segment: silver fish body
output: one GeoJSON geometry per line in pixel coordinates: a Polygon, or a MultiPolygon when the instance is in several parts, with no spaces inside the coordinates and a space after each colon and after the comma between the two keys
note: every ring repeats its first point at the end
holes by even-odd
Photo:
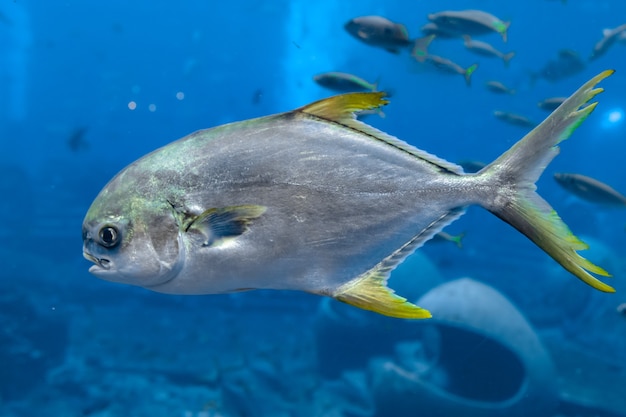
{"type": "Polygon", "coordinates": [[[572,235],[545,201],[535,194],[532,184],[555,154],[552,149],[595,108],[595,104],[579,108],[601,90],[591,88],[612,72],[604,72],[590,81],[549,117],[554,120],[539,126],[511,150],[476,174],[465,175],[460,167],[422,151],[354,119],[355,112],[376,108],[386,103],[382,93],[352,93],[323,100],[291,112],[230,124],[197,132],[149,154],[128,166],[109,182],[94,201],[83,222],[83,255],[95,264],[89,271],[103,279],[140,286],[163,293],[182,294],[224,293],[252,289],[288,289],[329,296],[361,308],[396,317],[413,318],[429,317],[429,313],[394,293],[385,285],[390,272],[417,248],[461,215],[469,204],[480,204],[521,231],[577,277],[603,291],[613,290],[586,271],[606,276],[606,272],[575,253],[586,246],[572,235]]]}
{"type": "MultiPolygon", "coordinates": [[[[185,294],[223,293],[249,288],[297,289],[312,292],[325,292],[373,268],[375,264],[454,209],[472,203],[463,183],[467,179],[454,173],[461,169],[451,164],[448,173],[438,166],[407,154],[357,132],[300,114],[274,116],[197,132],[134,163],[106,187],[108,199],[124,202],[132,192],[133,198],[159,207],[161,212],[157,222],[150,222],[151,234],[177,240],[178,229],[175,212],[199,215],[205,208],[250,205],[264,206],[266,210],[234,244],[224,243],[225,247],[209,250],[184,237],[178,246],[177,263],[171,269],[179,271],[175,277],[166,276],[149,284],[150,289],[161,292],[185,294]],[[436,190],[451,190],[444,195],[436,190]]],[[[91,272],[102,272],[96,266],[91,272]]]]}

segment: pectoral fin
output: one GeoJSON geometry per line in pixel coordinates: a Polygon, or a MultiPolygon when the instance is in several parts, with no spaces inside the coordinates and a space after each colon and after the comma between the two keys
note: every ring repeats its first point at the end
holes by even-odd
{"type": "Polygon", "coordinates": [[[196,216],[188,218],[183,225],[184,232],[194,233],[195,232],[203,236],[202,246],[213,246],[219,244],[225,239],[235,237],[244,233],[252,221],[260,217],[266,211],[266,207],[255,205],[242,205],[220,208],[211,208],[196,216]]]}

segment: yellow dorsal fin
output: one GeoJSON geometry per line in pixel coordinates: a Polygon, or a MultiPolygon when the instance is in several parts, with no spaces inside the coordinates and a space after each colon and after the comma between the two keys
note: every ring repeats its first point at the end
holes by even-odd
{"type": "Polygon", "coordinates": [[[355,114],[360,111],[376,109],[386,105],[390,102],[384,98],[387,93],[381,92],[360,92],[358,93],[351,93],[339,95],[317,101],[301,108],[296,111],[312,115],[327,120],[347,125],[352,121],[356,120],[355,114]]]}
{"type": "Polygon", "coordinates": [[[359,112],[369,110],[378,109],[390,102],[385,98],[386,92],[361,92],[343,94],[320,100],[295,110],[294,112],[310,116],[341,125],[360,132],[376,140],[381,141],[428,163],[432,164],[436,170],[449,172],[460,175],[464,172],[461,167],[416,148],[399,139],[385,133],[367,124],[360,121],[356,118],[359,112]]]}

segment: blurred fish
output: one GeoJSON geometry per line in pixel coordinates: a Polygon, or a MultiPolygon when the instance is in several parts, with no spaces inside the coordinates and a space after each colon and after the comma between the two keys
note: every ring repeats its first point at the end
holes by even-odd
{"type": "Polygon", "coordinates": [[[492,80],[485,83],[486,88],[490,91],[500,94],[505,94],[512,95],[516,93],[516,91],[507,87],[502,83],[498,81],[492,80]]]}
{"type": "Polygon", "coordinates": [[[458,74],[463,76],[467,86],[471,86],[471,77],[472,75],[478,67],[477,63],[471,65],[467,68],[464,68],[452,61],[446,58],[429,54],[425,56],[413,56],[419,62],[425,62],[431,64],[441,72],[451,74],[458,74]]]}
{"type": "Polygon", "coordinates": [[[479,10],[464,10],[462,11],[446,11],[430,14],[428,15],[428,19],[440,28],[463,35],[480,35],[495,32],[500,34],[505,42],[507,41],[507,32],[510,22],[504,22],[492,14],[479,10]]]}
{"type": "Polygon", "coordinates": [[[626,45],[626,31],[622,31],[617,37],[617,40],[621,43],[625,43],[626,45]]]}
{"type": "Polygon", "coordinates": [[[321,86],[333,91],[341,93],[351,92],[376,91],[377,87],[377,83],[371,83],[355,75],[343,72],[327,72],[318,74],[313,77],[314,81],[321,86]]]}
{"type": "Polygon", "coordinates": [[[522,115],[510,112],[501,111],[497,110],[492,113],[495,117],[509,124],[518,126],[523,127],[535,127],[537,124],[526,117],[522,115]]]}
{"type": "Polygon", "coordinates": [[[537,103],[537,106],[542,109],[548,111],[553,111],[564,102],[567,98],[568,97],[552,97],[543,100],[537,103]]]}
{"type": "Polygon", "coordinates": [[[555,173],[554,178],[561,187],[582,199],[593,203],[610,206],[626,207],[626,197],[608,185],[593,178],[579,174],[569,173],[555,173]]]}
{"type": "Polygon", "coordinates": [[[442,231],[434,235],[432,242],[451,242],[455,244],[458,248],[462,248],[462,240],[465,235],[465,233],[461,233],[457,235],[451,235],[448,233],[442,231]]]}
{"type": "Polygon", "coordinates": [[[515,52],[504,53],[498,50],[488,43],[482,41],[472,40],[469,35],[463,35],[464,43],[465,47],[469,50],[479,55],[490,57],[496,57],[502,59],[505,67],[508,67],[510,60],[515,56],[515,52]]]}
{"type": "Polygon", "coordinates": [[[583,85],[538,127],[477,174],[464,174],[461,167],[425,152],[355,119],[354,112],[387,105],[382,93],[353,93],[324,99],[289,112],[201,130],[146,155],[122,170],[100,192],[85,215],[82,230],[84,257],[94,263],[88,271],[102,279],[139,286],[166,294],[217,294],[253,289],[295,290],[331,297],[363,309],[398,318],[428,318],[430,313],[395,294],[386,286],[390,272],[415,250],[463,214],[469,205],[480,205],[521,232],[575,276],[601,291],[615,291],[591,274],[608,276],[607,272],[580,256],[577,252],[588,247],[572,234],[546,201],[536,193],[534,184],[550,161],[558,154],[555,150],[594,109],[597,103],[586,104],[603,89],[595,86],[614,71],[605,71],[583,85]]]}
{"type": "Polygon", "coordinates": [[[430,44],[434,39],[437,35],[432,34],[424,37],[419,38],[415,39],[413,48],[411,54],[417,61],[421,63],[425,61],[428,55],[428,48],[430,44]]]}
{"type": "Polygon", "coordinates": [[[459,164],[463,169],[465,173],[475,173],[487,166],[487,164],[481,161],[469,160],[463,160],[465,161],[460,161],[459,164]]]}
{"type": "Polygon", "coordinates": [[[67,144],[70,150],[75,152],[88,149],[90,144],[85,140],[85,134],[87,131],[87,127],[79,127],[73,131],[67,140],[67,144]]]}
{"type": "Polygon", "coordinates": [[[344,26],[347,31],[356,38],[369,45],[382,48],[393,53],[399,53],[401,49],[409,47],[412,43],[409,37],[408,32],[405,26],[401,24],[393,22],[381,16],[362,16],[350,20],[344,26]]]}
{"type": "Polygon", "coordinates": [[[263,91],[260,87],[253,92],[251,102],[253,105],[257,105],[261,103],[264,92],[263,91]]]}
{"type": "Polygon", "coordinates": [[[626,316],[626,303],[622,303],[618,305],[616,311],[620,314],[624,316],[626,316]]]}
{"type": "Polygon", "coordinates": [[[549,60],[539,72],[531,73],[531,82],[535,82],[539,78],[543,78],[550,82],[555,82],[582,72],[585,68],[585,63],[575,51],[567,49],[563,49],[558,52],[558,58],[554,60],[549,60]]]}
{"type": "Polygon", "coordinates": [[[442,28],[433,22],[429,22],[421,27],[421,32],[426,36],[434,35],[438,38],[443,39],[447,39],[458,38],[463,35],[453,30],[442,28]]]}
{"type": "Polygon", "coordinates": [[[603,29],[603,38],[595,44],[592,53],[589,58],[590,61],[596,59],[601,56],[605,54],[608,49],[624,34],[626,34],[626,23],[611,29],[603,29]]]}

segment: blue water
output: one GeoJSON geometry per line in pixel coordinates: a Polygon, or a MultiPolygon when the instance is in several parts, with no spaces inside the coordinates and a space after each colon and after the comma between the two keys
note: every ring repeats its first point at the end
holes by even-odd
{"type": "Polygon", "coordinates": [[[83,1],[1,0],[0,5],[0,234],[0,417],[29,416],[370,416],[441,415],[626,416],[626,317],[616,310],[626,299],[626,212],[583,201],[561,189],[551,177],[556,172],[574,172],[592,176],[626,194],[626,42],[618,42],[578,73],[555,82],[530,79],[564,48],[575,50],[586,61],[603,30],[626,23],[626,2],[619,0],[519,1],[473,0],[419,1],[267,1],[83,1]],[[385,318],[308,294],[270,291],[208,296],[170,296],[99,280],[88,273],[89,262],[81,256],[81,221],[92,200],[113,175],[140,156],[198,129],[288,110],[333,94],[312,82],[312,75],[326,71],[352,72],[393,93],[384,118],[369,115],[367,122],[416,146],[451,161],[472,160],[491,161],[529,131],[493,118],[493,110],[512,111],[538,121],[549,115],[535,104],[546,97],[568,95],[592,76],[609,67],[618,72],[603,82],[598,108],[572,136],[538,182],[538,189],[575,233],[592,246],[584,255],[611,272],[616,294],[601,293],[576,280],[514,229],[477,207],[445,230],[452,234],[465,233],[461,250],[451,243],[428,243],[394,273],[389,284],[413,301],[427,293],[442,302],[432,309],[436,319],[415,323],[385,318]],[[507,44],[495,33],[476,38],[517,54],[506,69],[501,60],[473,55],[459,40],[434,40],[429,52],[451,58],[463,66],[480,63],[469,88],[461,78],[416,63],[406,51],[397,55],[359,42],[342,28],[350,18],[377,14],[405,24],[413,39],[432,12],[480,8],[511,22],[507,44]],[[468,292],[432,293],[446,283],[461,289],[461,276],[480,283],[476,300],[468,292]],[[497,95],[486,90],[485,81],[496,79],[517,90],[514,96],[497,95]],[[464,338],[436,323],[450,313],[459,328],[472,331],[464,338]],[[506,355],[493,346],[492,339],[505,345],[506,355]]]}

